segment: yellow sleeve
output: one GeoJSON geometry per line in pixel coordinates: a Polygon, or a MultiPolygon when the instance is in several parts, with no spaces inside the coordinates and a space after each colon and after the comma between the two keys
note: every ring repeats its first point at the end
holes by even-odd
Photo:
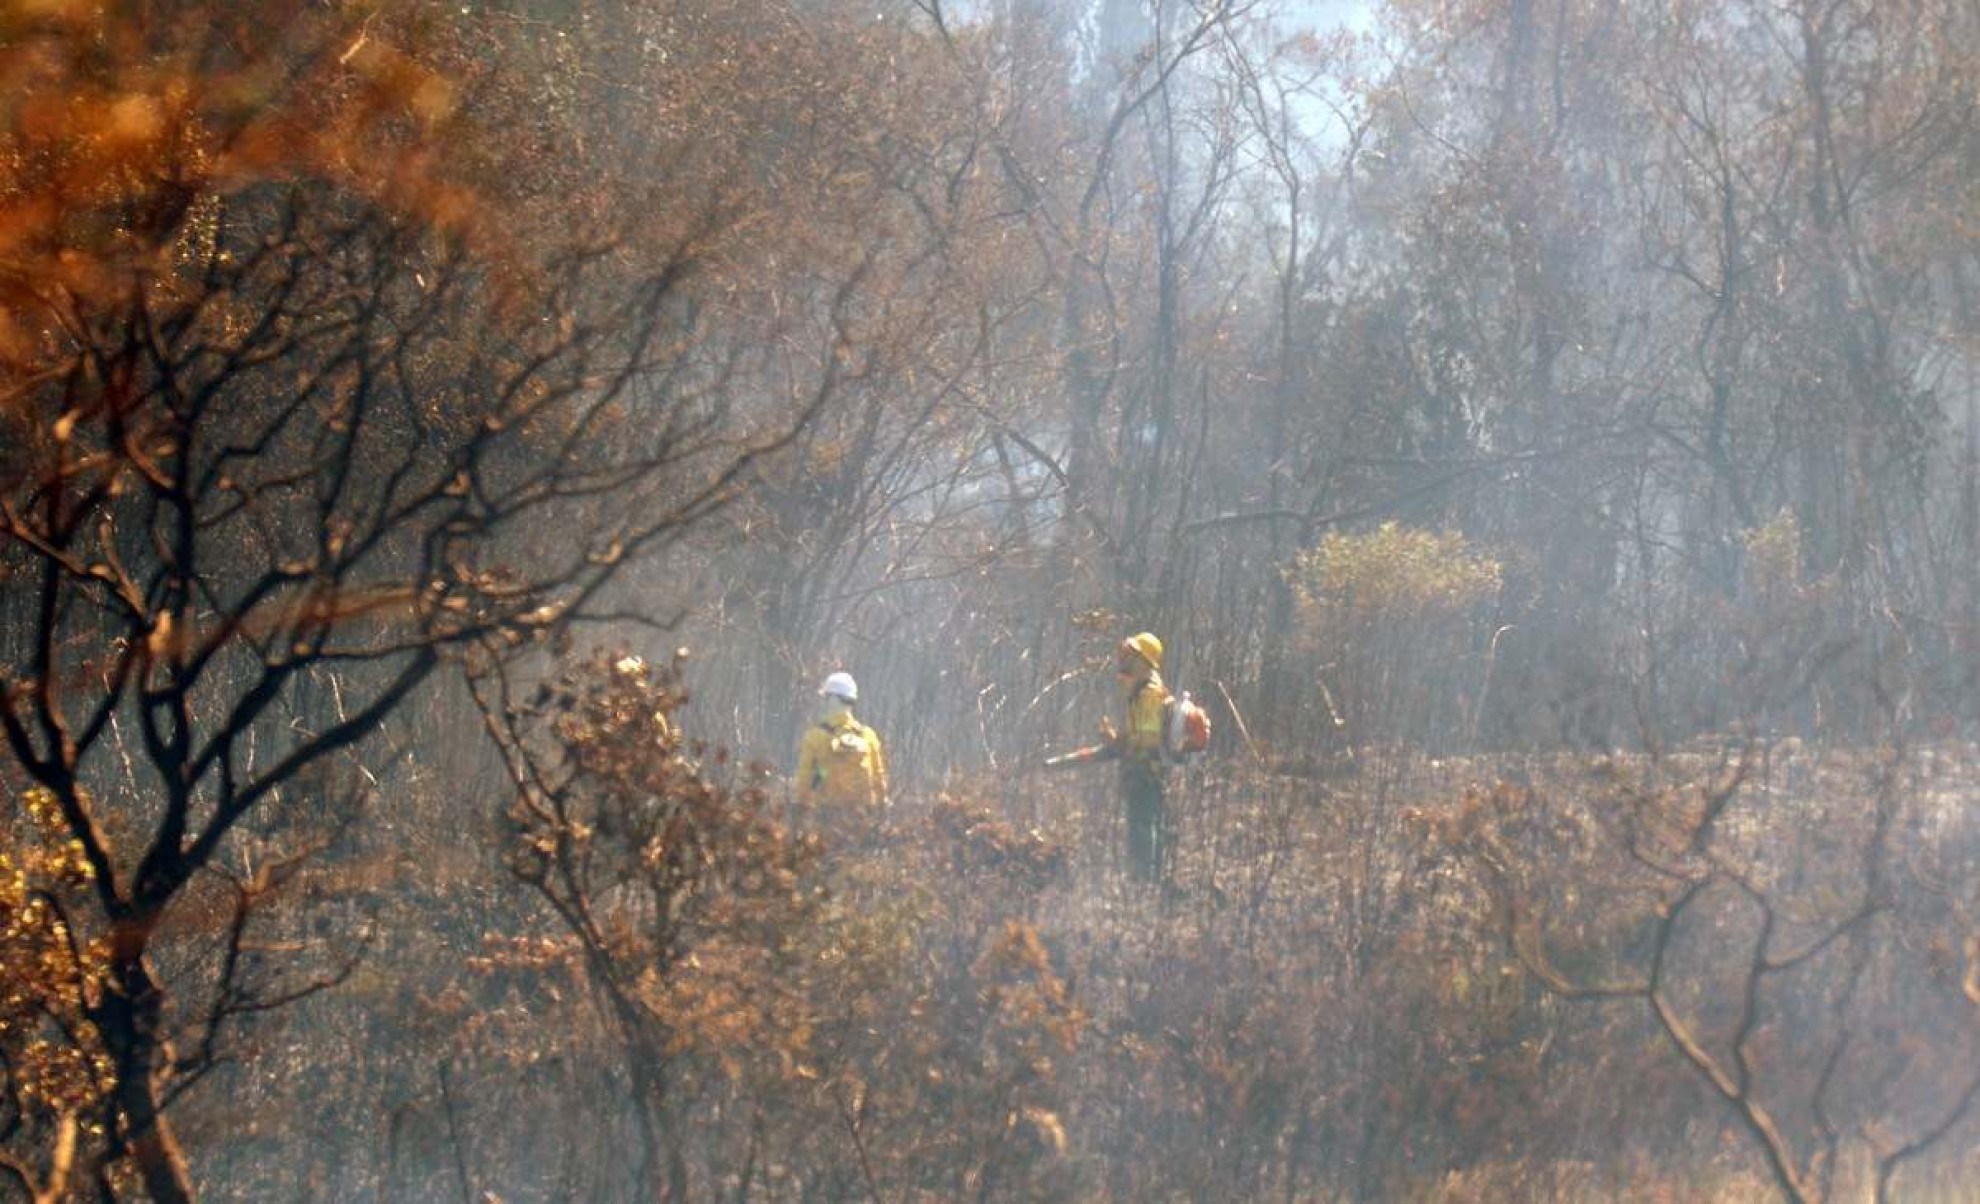
{"type": "Polygon", "coordinates": [[[816,780],[818,765],[818,748],[820,732],[816,727],[808,726],[800,742],[797,768],[793,783],[794,792],[801,800],[812,797],[819,791],[816,780]]]}
{"type": "Polygon", "coordinates": [[[873,753],[877,798],[873,801],[883,806],[890,802],[891,796],[888,771],[881,741],[877,733],[869,727],[865,732],[873,753]]]}

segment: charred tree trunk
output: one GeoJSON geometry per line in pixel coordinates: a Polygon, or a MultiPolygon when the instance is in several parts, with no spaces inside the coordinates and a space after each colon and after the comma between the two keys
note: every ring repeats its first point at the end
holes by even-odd
{"type": "Polygon", "coordinates": [[[114,1067],[115,1083],[111,1098],[118,1149],[130,1158],[154,1204],[189,1204],[196,1198],[186,1160],[165,1112],[159,1073],[170,1055],[161,1031],[164,996],[146,964],[146,940],[143,929],[118,933],[109,985],[92,1015],[114,1067]]]}

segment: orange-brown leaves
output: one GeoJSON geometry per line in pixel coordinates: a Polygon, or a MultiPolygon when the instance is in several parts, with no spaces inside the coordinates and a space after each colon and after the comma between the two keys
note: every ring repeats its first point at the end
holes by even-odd
{"type": "Polygon", "coordinates": [[[1034,890],[1040,889],[1063,874],[1068,865],[1067,848],[1035,829],[1021,830],[992,811],[946,796],[938,800],[930,817],[936,834],[952,852],[954,873],[962,875],[987,871],[1034,890]]]}
{"type": "Polygon", "coordinates": [[[1029,923],[1008,920],[998,938],[977,963],[976,972],[983,998],[994,1018],[995,1043],[1009,1056],[1018,1057],[1027,1073],[1043,1078],[1052,1075],[1055,1055],[1072,1051],[1085,1019],[1063,979],[1058,974],[1036,928],[1029,923]]]}
{"type": "Polygon", "coordinates": [[[599,987],[642,1015],[661,1045],[649,1056],[705,1055],[732,1077],[757,1064],[782,1074],[804,1062],[810,1033],[799,942],[819,899],[807,876],[816,845],[769,818],[760,767],[738,767],[683,735],[674,714],[687,701],[678,663],[654,669],[635,656],[598,656],[543,688],[533,709],[548,740],[527,751],[539,770],[516,804],[511,860],[519,875],[556,902],[563,913],[587,918],[571,930],[599,987]]]}
{"type": "Polygon", "coordinates": [[[54,289],[95,305],[114,304],[170,261],[197,203],[271,181],[296,182],[362,197],[422,226],[464,233],[476,213],[475,182],[465,170],[476,144],[493,136],[462,120],[456,82],[435,65],[436,49],[418,49],[427,32],[381,20],[363,21],[304,3],[257,6],[253,14],[193,5],[66,5],[15,1],[0,12],[0,253],[0,274],[10,319],[0,352],[13,360],[34,347],[36,334],[74,316],[54,289]]]}
{"type": "Polygon", "coordinates": [[[84,1014],[85,1001],[100,987],[103,954],[72,929],[61,902],[63,888],[88,882],[91,870],[73,841],[65,839],[54,799],[45,789],[33,788],[20,798],[25,821],[0,831],[0,1053],[0,1085],[26,1104],[55,1116],[77,1114],[110,1087],[110,1072],[100,1043],[84,1014]]]}

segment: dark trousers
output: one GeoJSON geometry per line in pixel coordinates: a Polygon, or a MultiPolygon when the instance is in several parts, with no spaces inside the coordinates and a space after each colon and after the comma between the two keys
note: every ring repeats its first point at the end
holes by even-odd
{"type": "Polygon", "coordinates": [[[1120,773],[1121,789],[1125,805],[1130,873],[1139,880],[1161,881],[1168,846],[1164,801],[1164,780],[1159,766],[1140,761],[1122,761],[1120,773]]]}

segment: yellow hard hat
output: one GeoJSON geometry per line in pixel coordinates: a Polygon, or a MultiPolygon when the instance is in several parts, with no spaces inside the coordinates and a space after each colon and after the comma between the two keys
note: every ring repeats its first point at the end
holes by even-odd
{"type": "Polygon", "coordinates": [[[1122,656],[1134,655],[1144,661],[1152,668],[1160,670],[1163,654],[1163,646],[1158,637],[1148,632],[1140,632],[1123,641],[1119,650],[1122,656]]]}

